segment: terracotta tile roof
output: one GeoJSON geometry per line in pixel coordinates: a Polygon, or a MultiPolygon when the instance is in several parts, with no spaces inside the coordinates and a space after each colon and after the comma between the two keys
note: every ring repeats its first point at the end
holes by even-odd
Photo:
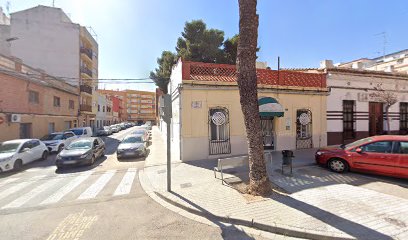
{"type": "MultiPolygon", "coordinates": [[[[257,69],[258,84],[268,85],[283,86],[306,87],[311,87],[326,88],[326,74],[320,73],[305,73],[297,71],[286,71],[288,70],[279,71],[267,69],[257,69]]],[[[183,80],[205,81],[212,82],[236,82],[237,80],[236,65],[190,62],[183,62],[183,80]]]]}

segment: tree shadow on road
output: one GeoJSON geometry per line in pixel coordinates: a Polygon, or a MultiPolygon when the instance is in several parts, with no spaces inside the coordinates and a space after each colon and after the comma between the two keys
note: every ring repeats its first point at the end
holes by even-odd
{"type": "MultiPolygon", "coordinates": [[[[175,192],[171,191],[170,193],[194,207],[196,209],[192,209],[176,203],[177,207],[181,208],[186,211],[196,215],[204,217],[216,225],[221,229],[221,236],[225,239],[256,239],[245,232],[235,226],[234,224],[230,223],[228,218],[221,218],[213,214],[202,207],[193,202],[186,198],[175,192]],[[228,236],[233,232],[234,236],[228,236]]],[[[168,199],[160,194],[156,193],[159,197],[168,202],[168,199]]]]}

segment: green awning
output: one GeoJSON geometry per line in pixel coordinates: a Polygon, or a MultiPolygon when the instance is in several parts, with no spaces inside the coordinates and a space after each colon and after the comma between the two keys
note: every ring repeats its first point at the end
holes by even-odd
{"type": "Polygon", "coordinates": [[[263,97],[258,100],[258,101],[260,116],[282,117],[284,116],[284,111],[282,105],[275,99],[271,97],[263,97]]]}

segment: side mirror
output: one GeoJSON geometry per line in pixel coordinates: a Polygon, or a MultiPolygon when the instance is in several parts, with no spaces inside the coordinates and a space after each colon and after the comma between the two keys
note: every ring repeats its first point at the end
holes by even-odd
{"type": "Polygon", "coordinates": [[[363,151],[363,149],[361,148],[356,148],[355,152],[358,153],[362,153],[363,151]]]}
{"type": "Polygon", "coordinates": [[[30,148],[24,148],[20,151],[22,152],[26,152],[30,150],[30,148]]]}

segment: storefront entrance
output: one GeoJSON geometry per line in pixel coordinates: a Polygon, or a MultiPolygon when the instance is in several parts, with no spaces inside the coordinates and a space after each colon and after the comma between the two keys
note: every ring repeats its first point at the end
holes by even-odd
{"type": "Polygon", "coordinates": [[[275,148],[275,140],[274,121],[274,117],[261,117],[261,126],[263,138],[263,141],[264,149],[269,150],[274,150],[275,148]]]}

